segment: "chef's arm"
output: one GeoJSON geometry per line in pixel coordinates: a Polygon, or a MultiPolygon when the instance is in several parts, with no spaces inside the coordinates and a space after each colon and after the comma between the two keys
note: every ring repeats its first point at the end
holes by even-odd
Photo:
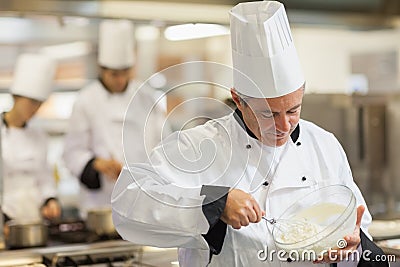
{"type": "Polygon", "coordinates": [[[122,164],[118,161],[114,159],[106,159],[98,157],[96,157],[93,161],[91,165],[94,169],[95,171],[104,175],[109,179],[113,180],[111,181],[116,181],[122,169],[122,164]]]}
{"type": "Polygon", "coordinates": [[[227,224],[236,229],[240,229],[242,226],[246,226],[250,223],[254,223],[259,222],[264,214],[255,200],[250,194],[238,189],[234,189],[230,190],[230,188],[221,186],[211,186],[207,185],[202,187],[201,195],[206,195],[205,201],[203,203],[203,212],[209,222],[210,228],[208,232],[204,237],[210,248],[210,252],[213,254],[217,254],[221,251],[226,231],[227,224]]]}
{"type": "Polygon", "coordinates": [[[343,178],[343,183],[351,189],[356,197],[357,207],[361,205],[365,207],[365,210],[362,217],[359,234],[361,242],[357,248],[357,252],[360,257],[355,261],[344,261],[337,263],[337,267],[355,267],[355,266],[359,267],[388,266],[388,263],[385,261],[375,261],[375,259],[383,259],[379,255],[384,255],[383,251],[373,242],[371,237],[368,233],[367,229],[372,220],[372,218],[365,201],[360,190],[355,183],[352,174],[350,166],[345,153],[343,149],[336,139],[337,146],[340,150],[342,157],[342,163],[339,177],[343,178]]]}
{"type": "MultiPolygon", "coordinates": [[[[46,199],[42,205],[40,209],[41,216],[45,219],[50,220],[59,219],[61,216],[61,209],[62,211],[61,205],[58,199],[54,197],[49,197],[51,198],[46,199]]],[[[8,222],[9,221],[13,219],[7,215],[7,214],[3,212],[3,218],[4,222],[8,222]]]]}
{"type": "Polygon", "coordinates": [[[89,188],[98,188],[100,184],[98,174],[93,170],[92,164],[95,156],[90,146],[91,141],[90,122],[85,110],[84,106],[81,102],[77,101],[74,105],[71,115],[67,132],[64,139],[64,150],[62,156],[66,166],[70,172],[89,188]]]}
{"type": "Polygon", "coordinates": [[[207,233],[209,226],[207,220],[203,214],[202,207],[204,196],[200,196],[201,187],[183,187],[177,186],[162,179],[160,174],[147,164],[135,164],[134,166],[126,167],[123,169],[114,187],[111,199],[114,225],[121,237],[134,243],[162,247],[177,247],[192,248],[208,250],[208,246],[202,235],[207,233]]]}
{"type": "Polygon", "coordinates": [[[80,180],[87,188],[92,189],[97,189],[101,188],[100,174],[103,174],[111,180],[116,181],[122,169],[122,164],[114,159],[104,159],[96,157],[98,158],[93,158],[89,160],[80,176],[80,180]]]}
{"type": "MultiPolygon", "coordinates": [[[[39,154],[42,155],[41,164],[42,167],[40,172],[37,176],[37,185],[41,190],[41,198],[42,204],[40,208],[40,213],[43,219],[52,220],[59,219],[61,216],[61,205],[57,197],[57,190],[56,179],[54,175],[53,171],[47,161],[47,149],[42,153],[39,154]]],[[[44,147],[47,148],[47,145],[44,147]]]]}

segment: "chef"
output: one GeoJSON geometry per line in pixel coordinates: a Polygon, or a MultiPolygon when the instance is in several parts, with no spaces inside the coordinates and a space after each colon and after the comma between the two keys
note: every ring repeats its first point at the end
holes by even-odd
{"type": "MultiPolygon", "coordinates": [[[[353,233],[346,237],[347,246],[338,253],[365,249],[369,242],[367,228],[372,219],[361,193],[354,182],[344,150],[334,136],[310,122],[299,119],[305,88],[305,84],[284,7],[281,3],[273,1],[240,3],[231,10],[231,37],[233,65],[235,69],[233,75],[234,86],[230,93],[238,109],[230,115],[208,122],[204,125],[173,134],[155,148],[146,163],[129,164],[122,171],[113,192],[112,203],[114,224],[122,237],[134,243],[165,247],[179,247],[179,266],[313,266],[313,262],[307,261],[290,262],[276,258],[261,260],[257,251],[266,248],[277,251],[267,224],[260,217],[276,218],[288,207],[309,192],[328,185],[345,185],[353,191],[357,201],[357,224],[353,233]]],[[[328,267],[333,258],[328,254],[314,262],[328,267]]],[[[338,262],[338,266],[356,266],[364,263],[357,261],[338,262]]]]}
{"type": "Polygon", "coordinates": [[[56,190],[55,181],[47,161],[47,137],[45,132],[39,128],[31,126],[29,122],[41,105],[50,95],[55,72],[55,63],[46,56],[37,54],[23,54],[18,57],[14,73],[13,82],[10,89],[14,102],[13,107],[9,111],[2,113],[2,153],[4,165],[4,196],[2,210],[6,219],[27,220],[38,220],[43,218],[51,220],[58,219],[61,214],[61,207],[56,197],[56,190]]]}
{"type": "MultiPolygon", "coordinates": [[[[129,135],[134,140],[138,140],[134,145],[128,158],[137,161],[143,161],[146,157],[145,147],[141,141],[144,134],[141,130],[147,115],[154,103],[155,94],[152,88],[145,88],[137,89],[142,85],[140,81],[132,79],[132,68],[135,62],[134,52],[133,25],[129,20],[105,20],[100,23],[98,54],[99,78],[82,89],[74,105],[70,120],[68,131],[65,137],[65,142],[63,158],[67,167],[74,176],[78,177],[81,183],[81,213],[84,218],[88,209],[110,208],[110,199],[113,186],[120,172],[124,161],[123,144],[122,139],[124,116],[132,97],[135,95],[135,102],[140,104],[135,110],[135,115],[131,112],[127,114],[125,127],[129,127],[129,135]]],[[[150,126],[147,137],[149,147],[155,146],[160,140],[161,123],[155,123],[150,126]]],[[[164,118],[164,112],[160,109],[153,109],[152,116],[160,118],[164,118]]]]}

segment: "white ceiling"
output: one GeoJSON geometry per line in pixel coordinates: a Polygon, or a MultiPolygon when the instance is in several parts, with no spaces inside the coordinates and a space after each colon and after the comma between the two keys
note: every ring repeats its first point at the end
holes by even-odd
{"type": "MultiPolygon", "coordinates": [[[[142,21],[148,23],[149,21],[168,24],[173,24],[185,22],[202,22],[228,24],[229,20],[228,12],[231,7],[242,1],[232,0],[177,0],[171,1],[163,0],[151,1],[119,0],[6,0],[0,0],[0,16],[34,14],[50,14],[56,16],[81,16],[95,18],[128,18],[138,22],[142,21]]],[[[288,10],[289,18],[293,23],[343,26],[347,26],[362,29],[375,29],[381,27],[391,27],[393,18],[400,16],[400,1],[396,0],[281,0],[288,10]]]]}

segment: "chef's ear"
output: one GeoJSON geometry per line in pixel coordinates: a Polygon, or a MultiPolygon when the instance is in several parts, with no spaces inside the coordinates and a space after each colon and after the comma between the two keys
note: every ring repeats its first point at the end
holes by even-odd
{"type": "Polygon", "coordinates": [[[240,111],[242,108],[244,103],[243,99],[242,99],[234,88],[231,88],[230,92],[231,92],[232,99],[240,111]]]}

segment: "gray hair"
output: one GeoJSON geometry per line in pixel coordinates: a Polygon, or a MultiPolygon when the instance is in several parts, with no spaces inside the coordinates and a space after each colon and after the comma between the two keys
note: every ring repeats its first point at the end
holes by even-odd
{"type": "MultiPolygon", "coordinates": [[[[255,97],[248,96],[241,93],[235,90],[237,95],[238,95],[240,103],[243,105],[247,105],[247,104],[246,100],[248,99],[252,99],[255,97]]],[[[305,91],[305,81],[302,86],[298,89],[303,89],[301,90],[305,91]]]]}

